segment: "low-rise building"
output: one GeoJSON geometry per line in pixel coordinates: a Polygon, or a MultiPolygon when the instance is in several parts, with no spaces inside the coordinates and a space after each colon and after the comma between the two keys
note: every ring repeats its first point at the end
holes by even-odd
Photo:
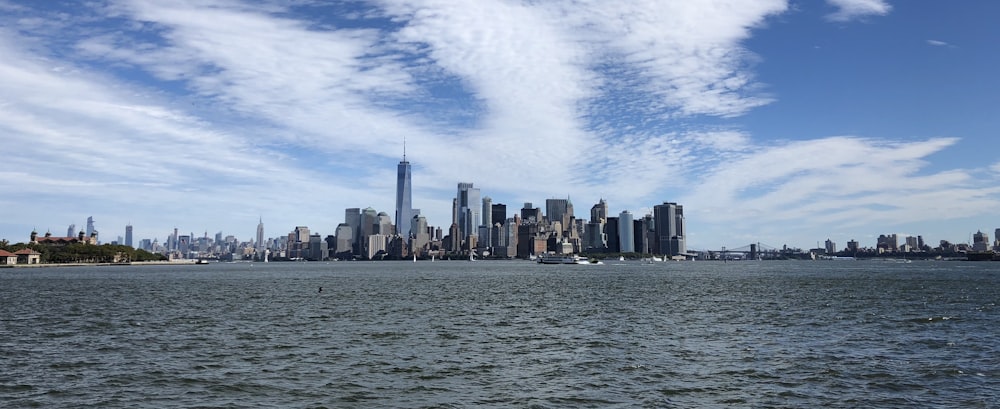
{"type": "Polygon", "coordinates": [[[4,250],[0,250],[0,265],[10,265],[17,264],[18,259],[17,255],[4,250]]]}
{"type": "Polygon", "coordinates": [[[29,248],[25,248],[14,253],[16,256],[18,264],[27,264],[31,265],[35,264],[39,264],[41,259],[41,253],[38,252],[29,248]]]}

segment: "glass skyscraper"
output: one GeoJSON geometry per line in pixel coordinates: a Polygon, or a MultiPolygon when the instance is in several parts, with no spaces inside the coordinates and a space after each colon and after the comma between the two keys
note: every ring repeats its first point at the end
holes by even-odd
{"type": "Polygon", "coordinates": [[[686,253],[686,246],[683,210],[683,206],[670,202],[664,202],[663,204],[654,206],[654,217],[657,252],[668,256],[676,256],[686,253]]]}
{"type": "Polygon", "coordinates": [[[458,224],[460,236],[459,240],[464,240],[470,236],[478,236],[478,227],[481,222],[481,215],[480,211],[481,207],[480,194],[480,190],[473,187],[473,183],[458,183],[456,202],[458,224]]]}
{"type": "Polygon", "coordinates": [[[411,186],[411,167],[405,156],[405,146],[404,151],[403,160],[398,164],[397,171],[396,203],[395,216],[395,224],[397,232],[401,237],[408,238],[410,235],[411,224],[413,216],[411,186]]]}

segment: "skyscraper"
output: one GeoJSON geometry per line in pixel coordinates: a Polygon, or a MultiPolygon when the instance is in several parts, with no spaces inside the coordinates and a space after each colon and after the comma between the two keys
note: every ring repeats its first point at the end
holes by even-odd
{"type": "Polygon", "coordinates": [[[263,253],[265,244],[264,239],[264,226],[262,220],[262,216],[259,220],[259,223],[257,227],[256,236],[256,248],[259,253],[263,253]]]}
{"type": "Polygon", "coordinates": [[[68,228],[66,237],[76,237],[77,233],[75,224],[70,224],[68,228]]]}
{"type": "Polygon", "coordinates": [[[608,216],[608,206],[606,201],[602,197],[599,202],[592,207],[591,212],[591,223],[604,223],[608,216]]]}
{"type": "Polygon", "coordinates": [[[478,227],[481,222],[481,216],[480,209],[481,204],[480,199],[480,189],[474,188],[473,183],[458,183],[458,187],[456,201],[458,224],[460,241],[478,234],[478,227]]]}
{"type": "Polygon", "coordinates": [[[405,142],[404,140],[403,159],[398,163],[397,170],[396,203],[395,216],[395,222],[397,233],[402,237],[406,238],[410,236],[410,226],[413,214],[412,207],[411,182],[411,168],[409,163],[406,159],[405,148],[405,142]]]}
{"type": "Polygon", "coordinates": [[[507,220],[507,212],[506,205],[501,203],[492,204],[490,224],[492,225],[501,224],[505,224],[507,220]]]}
{"type": "Polygon", "coordinates": [[[94,221],[92,216],[91,216],[87,218],[86,233],[86,237],[91,237],[93,234],[95,230],[94,221]]]}
{"type": "Polygon", "coordinates": [[[353,254],[360,255],[362,247],[360,243],[361,233],[362,235],[361,227],[362,223],[361,210],[360,208],[347,208],[345,211],[345,224],[351,227],[352,236],[351,238],[351,242],[353,254]]]}
{"type": "Polygon", "coordinates": [[[125,230],[125,236],[124,241],[125,246],[132,247],[133,247],[133,227],[131,224],[127,224],[125,230]]]}
{"type": "Polygon", "coordinates": [[[572,205],[569,199],[546,199],[546,216],[550,224],[559,223],[561,230],[557,233],[561,234],[571,229],[570,222],[573,216],[572,205]]]}
{"type": "Polygon", "coordinates": [[[620,230],[618,217],[608,217],[605,223],[605,234],[607,251],[613,253],[621,252],[621,240],[619,236],[620,230]]]}
{"type": "Polygon", "coordinates": [[[482,231],[479,243],[480,247],[490,247],[493,245],[492,240],[493,235],[492,232],[493,227],[492,218],[492,200],[488,195],[482,199],[482,218],[481,227],[482,231]]]}
{"type": "Polygon", "coordinates": [[[625,210],[619,214],[618,232],[620,249],[621,253],[628,253],[635,252],[634,227],[634,221],[633,216],[629,211],[625,210]]]}
{"type": "Polygon", "coordinates": [[[686,243],[684,235],[684,227],[683,206],[669,202],[664,202],[663,204],[654,206],[654,212],[655,234],[659,253],[669,256],[675,256],[686,253],[686,243]]]}

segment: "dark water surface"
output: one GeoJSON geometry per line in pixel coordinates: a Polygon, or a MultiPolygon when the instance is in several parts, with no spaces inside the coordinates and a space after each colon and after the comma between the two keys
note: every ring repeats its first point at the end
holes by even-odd
{"type": "Polygon", "coordinates": [[[204,266],[97,267],[0,270],[0,407],[749,407],[1000,407],[1000,263],[930,262],[692,262],[647,264],[610,262],[587,266],[547,266],[524,262],[434,262],[217,264],[204,266]]]}

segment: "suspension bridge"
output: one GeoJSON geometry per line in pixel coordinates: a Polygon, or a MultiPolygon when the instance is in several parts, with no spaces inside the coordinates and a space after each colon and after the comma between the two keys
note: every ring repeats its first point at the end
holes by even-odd
{"type": "Polygon", "coordinates": [[[725,246],[718,250],[704,250],[703,253],[707,253],[707,258],[717,260],[757,260],[778,259],[783,257],[783,249],[758,242],[734,248],[726,247],[725,246]]]}

